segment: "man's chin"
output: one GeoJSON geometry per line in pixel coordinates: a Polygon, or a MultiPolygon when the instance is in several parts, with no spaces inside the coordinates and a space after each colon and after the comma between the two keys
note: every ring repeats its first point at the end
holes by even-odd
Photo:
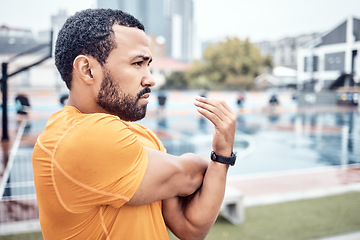
{"type": "Polygon", "coordinates": [[[120,119],[125,121],[134,122],[142,120],[144,118],[145,118],[147,110],[147,105],[146,105],[141,108],[134,109],[135,112],[132,114],[125,114],[120,116],[118,115],[120,119]]]}

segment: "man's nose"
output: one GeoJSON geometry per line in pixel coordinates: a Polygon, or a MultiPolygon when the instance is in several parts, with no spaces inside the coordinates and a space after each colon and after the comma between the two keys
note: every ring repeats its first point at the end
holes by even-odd
{"type": "Polygon", "coordinates": [[[143,76],[142,85],[145,86],[152,87],[156,84],[155,80],[150,71],[150,69],[144,77],[143,76]]]}

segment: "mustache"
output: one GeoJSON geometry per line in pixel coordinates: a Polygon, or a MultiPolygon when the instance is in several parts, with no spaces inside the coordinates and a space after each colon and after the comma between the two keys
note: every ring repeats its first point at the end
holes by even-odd
{"type": "Polygon", "coordinates": [[[151,89],[148,87],[145,88],[139,92],[137,98],[140,99],[142,95],[146,94],[147,93],[151,93],[151,89]]]}

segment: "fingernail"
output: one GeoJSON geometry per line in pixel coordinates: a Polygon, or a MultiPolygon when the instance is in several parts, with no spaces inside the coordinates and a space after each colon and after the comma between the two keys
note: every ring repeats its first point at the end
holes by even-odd
{"type": "Polygon", "coordinates": [[[200,96],[196,96],[195,99],[198,100],[204,99],[204,97],[200,96]]]}

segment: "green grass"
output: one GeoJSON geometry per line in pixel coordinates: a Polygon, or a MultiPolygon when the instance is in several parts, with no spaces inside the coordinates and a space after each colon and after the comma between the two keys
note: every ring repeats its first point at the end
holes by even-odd
{"type": "MultiPolygon", "coordinates": [[[[315,199],[305,200],[255,207],[250,207],[246,209],[246,221],[240,226],[234,226],[221,217],[219,217],[206,239],[207,240],[305,240],[314,239],[334,235],[356,231],[360,231],[360,192],[340,195],[315,199]]],[[[41,233],[37,232],[36,233],[22,234],[7,236],[0,236],[0,240],[43,240],[41,233]]],[[[169,239],[173,240],[178,239],[171,234],[169,239]]]]}
{"type": "MultiPolygon", "coordinates": [[[[235,226],[227,222],[224,218],[220,217],[218,219],[205,240],[288,240],[307,240],[356,231],[360,231],[360,192],[341,195],[314,199],[283,203],[263,206],[251,207],[247,208],[245,213],[246,217],[244,224],[240,226],[235,226]]],[[[172,240],[177,238],[170,236],[172,240]]]]}
{"type": "Polygon", "coordinates": [[[42,233],[40,232],[33,232],[35,233],[18,234],[14,235],[0,236],[0,239],[3,240],[43,240],[42,233]]]}

